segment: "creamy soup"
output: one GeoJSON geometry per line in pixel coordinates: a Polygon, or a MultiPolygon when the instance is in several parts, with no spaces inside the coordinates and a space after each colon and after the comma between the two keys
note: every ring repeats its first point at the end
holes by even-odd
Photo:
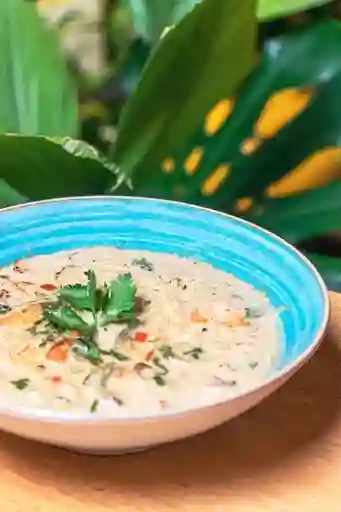
{"type": "Polygon", "coordinates": [[[171,255],[141,251],[126,251],[108,247],[95,247],[23,259],[0,270],[1,291],[0,306],[0,403],[73,413],[105,414],[115,417],[156,414],[210,404],[233,396],[260,382],[273,368],[280,346],[280,332],[276,310],[272,308],[266,296],[245,282],[203,263],[171,255]]]}

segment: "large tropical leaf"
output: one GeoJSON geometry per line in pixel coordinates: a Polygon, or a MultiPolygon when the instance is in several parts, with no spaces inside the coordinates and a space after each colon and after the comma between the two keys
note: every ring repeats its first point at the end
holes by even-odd
{"type": "Polygon", "coordinates": [[[293,196],[276,199],[267,199],[258,209],[256,206],[254,214],[249,216],[253,221],[274,232],[286,239],[292,243],[297,244],[314,237],[326,234],[332,231],[341,229],[341,181],[337,181],[320,188],[307,191],[293,196]]]}
{"type": "MultiPolygon", "coordinates": [[[[254,72],[234,98],[220,102],[202,118],[202,128],[187,139],[185,145],[158,162],[159,173],[150,174],[150,166],[146,166],[144,159],[139,169],[139,179],[136,183],[136,192],[141,194],[162,196],[235,212],[237,198],[248,198],[246,205],[251,203],[251,198],[261,196],[271,183],[278,180],[295,169],[317,152],[341,145],[341,104],[338,100],[341,86],[341,25],[339,21],[325,20],[318,23],[266,41],[258,68],[254,72]]],[[[220,62],[221,74],[225,67],[220,62]]]]}
{"type": "Polygon", "coordinates": [[[150,0],[124,0],[124,2],[129,8],[135,29],[140,36],[144,39],[151,42],[156,42],[160,37],[165,27],[175,24],[201,0],[164,0],[160,1],[150,0]]]}
{"type": "Polygon", "coordinates": [[[41,134],[52,136],[76,136],[78,131],[77,114],[77,101],[75,89],[70,77],[65,60],[61,53],[54,33],[44,25],[43,20],[39,17],[34,4],[23,0],[0,0],[0,66],[2,71],[0,75],[0,132],[14,132],[28,135],[41,134]]]}
{"type": "Polygon", "coordinates": [[[18,136],[14,135],[0,135],[1,174],[0,185],[0,206],[6,206],[22,202],[26,200],[36,200],[75,195],[101,194],[105,192],[114,180],[117,186],[124,180],[118,175],[116,167],[99,154],[97,150],[86,144],[69,138],[59,139],[48,139],[41,137],[18,136]]]}
{"type": "Polygon", "coordinates": [[[170,151],[182,144],[198,125],[204,114],[216,101],[229,95],[248,74],[254,62],[255,22],[255,0],[206,0],[194,7],[192,11],[164,36],[156,47],[144,71],[137,89],[128,104],[121,121],[119,135],[115,150],[115,162],[130,175],[134,172],[134,182],[143,181],[158,173],[160,162],[170,151]]]}
{"type": "Polygon", "coordinates": [[[292,14],[303,11],[326,4],[333,0],[258,0],[258,18],[261,20],[274,19],[280,17],[286,16],[292,14]]]}
{"type": "Polygon", "coordinates": [[[307,253],[306,255],[315,266],[320,273],[321,273],[328,288],[330,290],[341,293],[341,258],[331,257],[323,254],[307,253]]]}

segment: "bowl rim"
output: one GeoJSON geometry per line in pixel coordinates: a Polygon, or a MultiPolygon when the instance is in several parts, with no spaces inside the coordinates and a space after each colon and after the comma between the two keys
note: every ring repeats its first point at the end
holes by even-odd
{"type": "Polygon", "coordinates": [[[0,214],[45,204],[64,203],[72,201],[125,201],[148,202],[167,205],[175,205],[190,209],[195,209],[211,215],[219,216],[223,219],[229,219],[241,224],[269,237],[295,255],[314,277],[320,289],[324,307],[324,315],[316,334],[309,345],[298,357],[257,384],[232,397],[220,400],[206,405],[194,406],[179,411],[156,413],[144,415],[115,417],[88,413],[73,414],[47,410],[35,410],[30,407],[12,407],[0,405],[0,416],[5,415],[14,419],[28,421],[39,421],[50,424],[58,424],[73,425],[81,423],[98,425],[126,423],[136,423],[166,420],[174,418],[179,418],[188,414],[209,410],[263,391],[268,387],[277,382],[290,377],[295,373],[312,357],[323,341],[331,314],[330,300],[327,287],[319,272],[306,256],[284,239],[268,230],[242,218],[233,215],[209,208],[179,201],[137,196],[129,196],[92,195],[88,196],[73,196],[33,201],[16,205],[0,208],[0,214]]]}

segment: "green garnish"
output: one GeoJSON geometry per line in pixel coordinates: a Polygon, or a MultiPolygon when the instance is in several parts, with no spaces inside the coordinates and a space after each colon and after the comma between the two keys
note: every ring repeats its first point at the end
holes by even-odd
{"type": "Polygon", "coordinates": [[[84,340],[76,340],[72,347],[72,351],[76,354],[90,361],[95,364],[101,362],[101,352],[97,344],[90,340],[84,340]]]}
{"type": "Polygon", "coordinates": [[[95,328],[94,323],[90,324],[85,321],[75,310],[70,307],[63,306],[59,309],[53,310],[46,309],[44,312],[44,318],[56,327],[64,331],[67,330],[76,330],[82,333],[86,334],[90,334],[94,332],[95,328]]]}
{"type": "Polygon", "coordinates": [[[165,380],[162,376],[158,375],[154,377],[154,380],[158,386],[162,387],[166,385],[166,381],[165,380]]]}
{"type": "Polygon", "coordinates": [[[166,359],[175,358],[175,355],[173,350],[171,346],[169,345],[163,345],[157,348],[163,358],[166,359]]]}
{"type": "Polygon", "coordinates": [[[29,385],[30,379],[26,378],[23,378],[15,381],[11,381],[11,384],[19,390],[23,390],[24,389],[29,385]]]}
{"type": "Polygon", "coordinates": [[[105,291],[103,299],[103,306],[100,318],[100,324],[104,326],[110,323],[126,321],[130,321],[134,319],[135,314],[134,310],[135,304],[136,287],[133,281],[131,273],[126,273],[128,274],[121,275],[115,280],[105,284],[105,291]]]}
{"type": "Polygon", "coordinates": [[[140,258],[142,259],[135,259],[131,262],[134,266],[138,266],[142,269],[151,272],[154,270],[154,267],[152,263],[145,258],[140,258]]]}
{"type": "Polygon", "coordinates": [[[95,399],[92,404],[90,408],[90,412],[93,413],[97,412],[99,404],[99,400],[97,399],[95,399]]]}
{"type": "Polygon", "coordinates": [[[200,357],[204,352],[202,348],[200,347],[196,347],[184,353],[184,355],[190,355],[193,359],[198,360],[200,359],[200,357]]]}
{"type": "Polygon", "coordinates": [[[163,365],[158,357],[154,357],[153,360],[154,365],[163,372],[158,375],[165,375],[169,373],[169,371],[167,367],[163,365]]]}
{"type": "Polygon", "coordinates": [[[113,350],[111,350],[110,352],[110,356],[111,355],[117,359],[119,361],[126,361],[130,360],[130,358],[124,354],[120,352],[113,350]]]}
{"type": "Polygon", "coordinates": [[[101,355],[111,355],[121,362],[130,359],[123,354],[114,350],[106,352],[101,350],[97,343],[98,329],[111,323],[130,322],[136,317],[136,287],[130,273],[120,275],[117,279],[105,284],[103,289],[97,287],[97,280],[94,272],[90,270],[86,272],[88,280],[86,285],[78,284],[65,286],[60,288],[57,301],[45,306],[43,315],[45,322],[67,335],[68,331],[78,331],[82,336],[73,343],[72,350],[80,356],[96,364],[101,362],[101,355]]]}

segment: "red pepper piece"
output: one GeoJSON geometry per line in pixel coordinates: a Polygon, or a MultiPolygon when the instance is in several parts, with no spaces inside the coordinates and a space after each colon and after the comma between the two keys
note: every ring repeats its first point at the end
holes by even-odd
{"type": "Polygon", "coordinates": [[[135,334],[134,339],[135,341],[140,342],[142,343],[147,341],[148,337],[148,334],[144,332],[138,331],[135,334]]]}
{"type": "Polygon", "coordinates": [[[40,288],[46,291],[53,291],[57,289],[58,287],[55,285],[51,283],[46,283],[41,285],[40,284],[40,288]]]}

